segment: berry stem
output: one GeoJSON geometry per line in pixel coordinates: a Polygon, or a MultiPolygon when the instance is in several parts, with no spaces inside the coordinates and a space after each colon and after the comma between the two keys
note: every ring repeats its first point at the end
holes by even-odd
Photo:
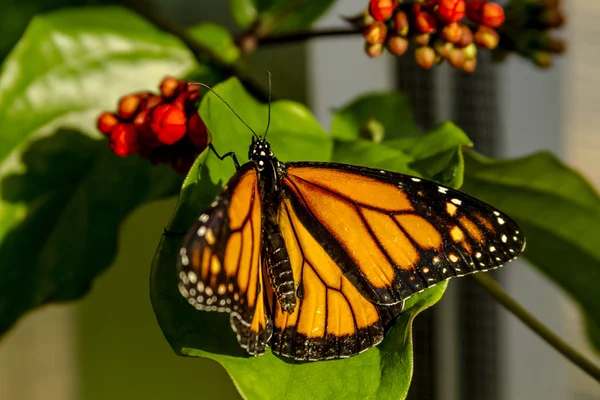
{"type": "Polygon", "coordinates": [[[219,68],[225,75],[236,76],[249,92],[261,100],[266,102],[269,98],[268,93],[264,88],[245,75],[237,66],[228,64],[219,59],[211,50],[198,41],[182,26],[170,19],[164,16],[153,3],[147,0],[123,0],[122,5],[143,17],[159,29],[172,34],[181,40],[184,44],[193,54],[199,63],[204,64],[211,64],[219,68]]]}
{"type": "Polygon", "coordinates": [[[597,381],[600,382],[600,368],[593,363],[544,325],[535,317],[531,314],[515,300],[511,297],[488,275],[484,273],[472,274],[472,278],[485,289],[486,289],[491,296],[510,312],[514,315],[551,346],[597,381]]]}

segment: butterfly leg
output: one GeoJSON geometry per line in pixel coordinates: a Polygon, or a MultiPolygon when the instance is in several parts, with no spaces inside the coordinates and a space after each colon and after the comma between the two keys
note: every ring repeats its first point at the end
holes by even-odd
{"type": "Polygon", "coordinates": [[[224,160],[227,157],[231,157],[234,163],[236,169],[237,171],[240,167],[239,163],[236,156],[234,152],[230,152],[226,153],[221,156],[218,154],[212,143],[208,143],[210,144],[208,145],[213,152],[220,160],[224,160]]]}

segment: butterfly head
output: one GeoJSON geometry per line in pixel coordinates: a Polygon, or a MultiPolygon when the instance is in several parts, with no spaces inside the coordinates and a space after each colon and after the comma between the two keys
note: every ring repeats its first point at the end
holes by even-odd
{"type": "Polygon", "coordinates": [[[259,138],[260,139],[253,138],[252,143],[249,149],[248,158],[252,161],[256,163],[260,169],[274,158],[272,150],[270,148],[270,144],[266,140],[259,138]]]}

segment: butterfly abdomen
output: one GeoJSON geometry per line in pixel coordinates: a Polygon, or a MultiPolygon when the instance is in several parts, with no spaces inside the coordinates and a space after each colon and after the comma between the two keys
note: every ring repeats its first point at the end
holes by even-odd
{"type": "Polygon", "coordinates": [[[289,257],[285,244],[278,225],[270,221],[265,221],[263,228],[263,235],[265,256],[267,260],[267,269],[271,284],[278,300],[283,310],[289,313],[293,312],[296,306],[296,301],[293,274],[289,257]]]}

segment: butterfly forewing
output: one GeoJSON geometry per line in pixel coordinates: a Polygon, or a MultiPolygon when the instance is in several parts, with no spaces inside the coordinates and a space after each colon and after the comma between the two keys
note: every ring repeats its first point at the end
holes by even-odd
{"type": "Polygon", "coordinates": [[[513,259],[524,250],[525,240],[517,225],[507,216],[494,208],[465,194],[433,182],[410,176],[367,168],[334,163],[289,163],[284,185],[295,211],[303,225],[318,241],[348,278],[370,302],[385,305],[395,304],[409,296],[448,278],[498,267],[513,259]]]}
{"type": "Polygon", "coordinates": [[[231,327],[236,332],[241,346],[245,348],[252,354],[262,354],[271,335],[271,317],[265,297],[261,251],[261,204],[259,196],[257,174],[252,164],[246,164],[240,169],[207,210],[201,215],[184,240],[179,259],[179,289],[188,302],[200,310],[227,312],[231,313],[231,327]]]}

